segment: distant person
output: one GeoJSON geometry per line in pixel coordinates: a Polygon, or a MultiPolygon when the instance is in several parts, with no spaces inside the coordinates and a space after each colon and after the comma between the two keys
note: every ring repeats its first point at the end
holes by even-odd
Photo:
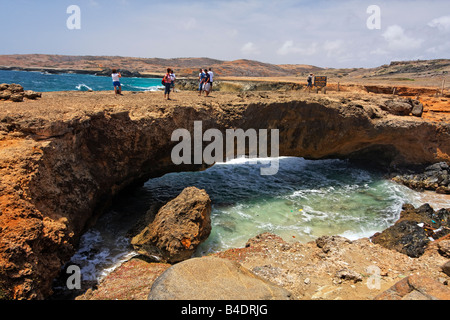
{"type": "Polygon", "coordinates": [[[171,70],[170,75],[172,81],[171,84],[171,88],[174,93],[175,91],[175,84],[176,76],[173,70],[171,70]]]}
{"type": "Polygon", "coordinates": [[[308,76],[307,81],[307,87],[305,87],[309,90],[311,90],[313,87],[313,75],[312,73],[308,76]]]}
{"type": "Polygon", "coordinates": [[[208,73],[210,77],[210,90],[211,92],[213,88],[213,84],[214,74],[211,68],[209,68],[209,72],[208,73]]]}
{"type": "Polygon", "coordinates": [[[205,96],[206,98],[209,94],[211,89],[210,77],[210,74],[208,73],[206,67],[204,70],[203,85],[203,91],[205,92],[205,96]]]}
{"type": "Polygon", "coordinates": [[[120,81],[121,76],[122,77],[121,73],[116,70],[118,69],[112,69],[112,77],[114,89],[116,95],[122,95],[122,89],[120,81]]]}
{"type": "Polygon", "coordinates": [[[204,84],[204,79],[206,75],[206,73],[204,69],[200,69],[199,78],[199,86],[198,90],[199,92],[199,97],[202,93],[204,84]]]}
{"type": "Polygon", "coordinates": [[[163,81],[165,87],[164,98],[168,100],[172,100],[170,98],[170,93],[172,84],[171,69],[169,68],[168,67],[166,75],[164,76],[163,81]]]}

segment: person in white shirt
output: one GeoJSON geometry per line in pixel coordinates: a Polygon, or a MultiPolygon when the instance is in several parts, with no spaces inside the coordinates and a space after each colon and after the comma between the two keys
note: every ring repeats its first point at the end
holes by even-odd
{"type": "Polygon", "coordinates": [[[172,82],[171,84],[172,92],[175,92],[174,85],[175,87],[175,82],[176,78],[175,74],[173,70],[171,70],[170,75],[172,82]]]}
{"type": "Polygon", "coordinates": [[[122,95],[122,90],[120,80],[121,76],[122,77],[120,72],[116,72],[118,71],[115,69],[113,69],[112,72],[112,77],[114,89],[116,95],[122,95]]]}
{"type": "Polygon", "coordinates": [[[214,73],[213,73],[211,68],[209,68],[209,72],[208,73],[210,76],[210,92],[211,92],[213,87],[213,83],[214,73]]]}

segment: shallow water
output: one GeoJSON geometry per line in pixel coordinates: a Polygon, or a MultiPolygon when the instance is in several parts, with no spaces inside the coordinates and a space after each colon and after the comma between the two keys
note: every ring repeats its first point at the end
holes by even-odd
{"type": "MultiPolygon", "coordinates": [[[[111,77],[79,74],[51,74],[42,72],[10,71],[0,70],[0,83],[17,83],[22,85],[25,90],[32,90],[38,92],[67,91],[86,91],[90,90],[97,91],[102,91],[113,90],[112,81],[111,77]]],[[[157,91],[161,87],[161,79],[141,78],[130,78],[122,77],[121,82],[123,91],[157,91]]]]}
{"type": "Polygon", "coordinates": [[[347,161],[337,160],[310,161],[300,158],[280,158],[280,170],[276,176],[260,176],[260,165],[250,164],[242,160],[234,160],[230,162],[218,164],[203,172],[172,173],[149,181],[141,188],[120,199],[113,208],[98,221],[97,225],[86,233],[82,238],[80,249],[69,264],[75,264],[81,267],[84,280],[100,280],[118,265],[135,254],[129,244],[127,233],[152,204],[158,202],[166,202],[177,196],[185,187],[194,186],[206,190],[210,196],[213,204],[211,216],[212,224],[212,232],[208,240],[199,247],[195,255],[199,256],[235,247],[243,247],[247,240],[263,232],[270,232],[278,235],[287,241],[311,241],[323,235],[342,235],[352,240],[370,236],[387,228],[397,220],[403,204],[408,203],[418,206],[424,203],[429,203],[436,208],[450,207],[450,198],[438,195],[418,193],[384,178],[380,172],[357,166],[347,161]]]}

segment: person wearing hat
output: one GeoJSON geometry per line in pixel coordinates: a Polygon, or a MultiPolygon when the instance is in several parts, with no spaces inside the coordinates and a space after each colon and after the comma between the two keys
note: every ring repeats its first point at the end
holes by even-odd
{"type": "Polygon", "coordinates": [[[311,90],[311,89],[313,86],[312,82],[313,78],[313,74],[311,72],[307,79],[307,87],[305,87],[309,90],[311,90]]]}

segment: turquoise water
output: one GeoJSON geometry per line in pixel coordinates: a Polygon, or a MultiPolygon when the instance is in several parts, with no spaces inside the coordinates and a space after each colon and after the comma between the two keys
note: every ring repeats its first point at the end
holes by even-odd
{"type": "MultiPolygon", "coordinates": [[[[206,190],[212,201],[212,232],[208,240],[199,247],[195,255],[199,256],[235,247],[243,247],[249,239],[263,232],[269,232],[279,235],[286,241],[296,241],[307,242],[324,235],[341,235],[352,240],[370,236],[387,228],[398,219],[403,203],[410,203],[417,206],[427,202],[433,204],[421,194],[384,178],[382,173],[354,165],[347,161],[337,160],[310,161],[300,158],[280,158],[280,168],[278,174],[273,176],[260,176],[260,165],[250,164],[241,159],[218,164],[202,172],[171,173],[148,181],[143,187],[120,199],[111,210],[100,219],[97,225],[83,236],[80,249],[73,258],[71,263],[81,266],[84,279],[89,280],[99,279],[110,272],[122,261],[126,260],[135,254],[129,244],[127,233],[134,224],[148,209],[154,202],[167,202],[174,198],[186,187],[193,186],[206,190]]],[[[446,207],[450,207],[450,203],[446,202],[446,207]]]]}
{"type": "MultiPolygon", "coordinates": [[[[25,90],[30,90],[38,92],[67,91],[86,91],[90,90],[97,91],[104,91],[113,90],[112,81],[111,77],[98,76],[92,75],[70,74],[50,74],[41,72],[9,71],[0,70],[0,83],[16,83],[22,85],[25,90]]],[[[161,79],[135,78],[130,78],[122,77],[121,82],[123,91],[155,91],[161,88],[161,79]]]]}

